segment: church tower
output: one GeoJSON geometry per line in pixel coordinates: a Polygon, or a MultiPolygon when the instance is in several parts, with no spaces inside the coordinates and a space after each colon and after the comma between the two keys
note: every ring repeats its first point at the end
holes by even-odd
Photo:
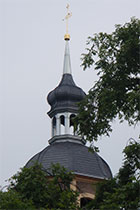
{"type": "MultiPolygon", "coordinates": [[[[77,103],[81,101],[86,95],[82,89],[76,85],[73,79],[71,68],[70,56],[69,45],[70,40],[70,36],[67,32],[64,38],[65,42],[64,62],[63,67],[63,73],[62,78],[58,86],[48,94],[47,100],[51,107],[50,112],[49,110],[48,114],[51,120],[52,128],[51,137],[49,141],[49,146],[48,146],[40,152],[34,156],[27,162],[26,167],[32,166],[36,161],[42,165],[44,169],[50,168],[51,164],[59,163],[60,165],[65,167],[68,171],[72,171],[75,175],[75,179],[72,184],[72,188],[80,192],[79,201],[80,205],[83,206],[89,199],[94,199],[95,195],[95,188],[93,188],[93,184],[95,184],[100,181],[111,178],[112,174],[110,169],[107,163],[95,152],[93,153],[89,152],[89,147],[85,146],[85,142],[80,135],[79,137],[74,131],[72,118],[76,115],[78,111],[78,107],[77,103]]],[[[68,13],[67,18],[71,15],[68,13]]]]}

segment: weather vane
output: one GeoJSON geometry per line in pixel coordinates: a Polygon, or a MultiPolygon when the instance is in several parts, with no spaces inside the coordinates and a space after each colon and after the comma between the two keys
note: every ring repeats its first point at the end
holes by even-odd
{"type": "Polygon", "coordinates": [[[68,33],[68,22],[69,18],[73,15],[71,14],[73,13],[69,12],[69,5],[68,3],[66,7],[67,9],[67,14],[63,20],[66,20],[66,33],[64,37],[65,40],[70,40],[70,35],[68,33]]]}

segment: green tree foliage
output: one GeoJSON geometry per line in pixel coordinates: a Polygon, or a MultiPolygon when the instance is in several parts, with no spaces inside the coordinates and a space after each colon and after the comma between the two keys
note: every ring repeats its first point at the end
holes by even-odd
{"type": "Polygon", "coordinates": [[[16,191],[9,190],[8,192],[4,192],[0,191],[0,209],[5,210],[5,209],[9,210],[14,209],[24,209],[22,210],[31,209],[35,209],[33,205],[31,200],[27,199],[25,199],[23,200],[20,194],[15,192],[16,191]]]}
{"type": "Polygon", "coordinates": [[[0,192],[0,209],[52,209],[50,210],[57,209],[78,209],[77,203],[77,199],[78,193],[70,189],[70,185],[74,177],[72,173],[67,171],[64,167],[62,167],[58,164],[52,166],[48,171],[44,170],[40,165],[36,163],[35,165],[29,168],[22,168],[20,172],[13,176],[10,180],[10,184],[7,192],[0,192]]]}
{"type": "Polygon", "coordinates": [[[89,37],[87,44],[87,53],[82,55],[82,65],[84,69],[92,66],[93,65],[99,77],[98,81],[94,85],[90,90],[86,97],[79,105],[79,113],[75,120],[78,128],[79,128],[79,133],[91,142],[94,140],[98,140],[98,137],[102,135],[108,135],[112,130],[112,121],[117,117],[121,122],[125,120],[128,121],[129,125],[133,125],[140,121],[140,38],[139,40],[140,32],[140,19],[132,18],[130,22],[122,26],[117,24],[114,31],[110,34],[104,33],[95,34],[94,37],[89,37]]]}
{"type": "Polygon", "coordinates": [[[125,147],[124,151],[124,158],[123,165],[120,169],[116,177],[110,180],[107,180],[101,183],[97,186],[97,189],[96,193],[95,200],[91,201],[89,205],[85,208],[89,209],[94,209],[107,210],[105,209],[114,210],[112,209],[119,210],[129,210],[138,209],[140,206],[140,144],[136,142],[131,141],[129,145],[125,147]]]}

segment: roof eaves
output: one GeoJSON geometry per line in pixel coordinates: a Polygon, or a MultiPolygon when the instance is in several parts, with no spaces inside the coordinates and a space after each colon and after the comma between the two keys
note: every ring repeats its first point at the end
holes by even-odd
{"type": "Polygon", "coordinates": [[[73,172],[75,175],[79,175],[87,177],[96,178],[97,179],[108,180],[110,178],[97,176],[81,173],[73,172]]]}

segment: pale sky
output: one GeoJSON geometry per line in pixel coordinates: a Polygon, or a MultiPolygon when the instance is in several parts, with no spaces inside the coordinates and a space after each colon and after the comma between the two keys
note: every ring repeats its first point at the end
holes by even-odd
{"type": "MultiPolygon", "coordinates": [[[[0,0],[0,97],[0,185],[4,186],[6,184],[5,180],[9,178],[17,172],[19,168],[23,167],[30,158],[48,145],[48,141],[51,137],[51,122],[47,114],[50,108],[46,100],[47,94],[59,84],[62,75],[63,67],[64,48],[65,44],[63,37],[65,33],[65,22],[61,20],[66,16],[66,6],[69,2],[72,15],[69,22],[69,32],[71,36],[70,47],[72,70],[73,77],[76,84],[82,88],[87,93],[97,79],[96,72],[92,69],[84,71],[80,66],[81,62],[80,58],[82,53],[85,52],[87,37],[99,32],[104,32],[111,33],[114,29],[114,24],[123,24],[130,21],[130,17],[140,18],[140,1],[138,0],[52,0],[0,0]]],[[[120,125],[116,120],[113,124],[113,131],[110,138],[102,137],[97,145],[100,147],[100,155],[107,161],[114,175],[117,173],[122,161],[122,151],[130,137],[138,140],[139,130],[139,126],[130,128],[126,122],[120,125]]]]}

